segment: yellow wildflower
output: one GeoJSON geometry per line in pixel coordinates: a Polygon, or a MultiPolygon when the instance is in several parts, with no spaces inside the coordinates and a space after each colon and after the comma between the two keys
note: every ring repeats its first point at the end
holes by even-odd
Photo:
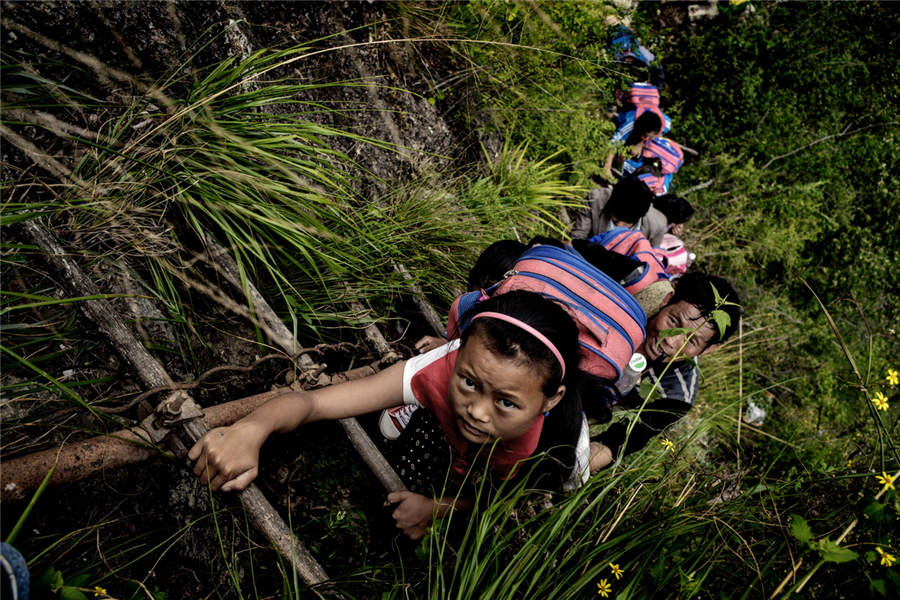
{"type": "Polygon", "coordinates": [[[674,443],[668,439],[664,437],[661,441],[662,444],[665,449],[674,452],[674,443]]]}
{"type": "Polygon", "coordinates": [[[878,552],[881,557],[880,564],[884,566],[888,567],[892,566],[895,561],[896,563],[896,557],[890,553],[886,552],[880,547],[876,547],[876,551],[878,552]]]}
{"type": "Polygon", "coordinates": [[[605,598],[608,597],[611,590],[611,586],[606,579],[602,579],[597,585],[598,589],[598,594],[605,598]]]}
{"type": "Polygon", "coordinates": [[[92,591],[93,591],[94,596],[97,597],[107,596],[107,590],[104,588],[99,586],[95,586],[92,591]]]}
{"type": "Polygon", "coordinates": [[[900,381],[900,375],[898,375],[898,371],[894,369],[888,369],[886,377],[886,382],[891,386],[896,386],[900,381]]]}
{"type": "Polygon", "coordinates": [[[890,476],[885,472],[880,475],[876,475],[876,480],[884,486],[885,490],[891,490],[895,489],[894,482],[894,478],[890,476]]]}
{"type": "Polygon", "coordinates": [[[621,578],[622,574],[625,572],[621,569],[619,565],[610,562],[609,565],[613,575],[615,576],[617,580],[621,578]]]}
{"type": "Polygon", "coordinates": [[[847,461],[847,468],[852,468],[852,459],[847,461]]]}
{"type": "Polygon", "coordinates": [[[889,409],[889,405],[887,397],[880,391],[875,393],[874,397],[872,398],[872,402],[877,410],[887,411],[889,409]]]}

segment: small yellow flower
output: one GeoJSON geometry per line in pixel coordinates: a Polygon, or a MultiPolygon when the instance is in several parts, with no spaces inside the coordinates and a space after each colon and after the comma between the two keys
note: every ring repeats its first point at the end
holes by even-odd
{"type": "Polygon", "coordinates": [[[852,460],[848,460],[847,464],[847,468],[852,468],[852,460]]]}
{"type": "Polygon", "coordinates": [[[665,449],[674,452],[674,443],[668,439],[664,437],[661,441],[662,444],[665,449]]]}
{"type": "Polygon", "coordinates": [[[107,596],[107,590],[104,588],[99,586],[95,586],[92,591],[93,591],[94,596],[97,597],[107,596]]]}
{"type": "Polygon", "coordinates": [[[602,579],[597,585],[598,589],[598,594],[604,598],[608,597],[611,590],[611,586],[606,579],[602,579]]]}
{"type": "Polygon", "coordinates": [[[886,490],[891,490],[895,489],[894,482],[894,478],[890,476],[885,472],[880,475],[876,475],[876,479],[878,483],[883,485],[886,490]]]}
{"type": "Polygon", "coordinates": [[[624,570],[620,568],[619,564],[609,563],[609,566],[611,570],[613,575],[615,576],[617,580],[620,579],[624,572],[624,570]]]}
{"type": "Polygon", "coordinates": [[[884,566],[888,567],[892,566],[895,561],[896,563],[896,557],[890,553],[886,552],[879,547],[876,547],[876,551],[878,552],[881,557],[880,564],[884,566]]]}
{"type": "Polygon", "coordinates": [[[889,409],[889,405],[887,397],[880,391],[875,393],[874,397],[872,398],[872,402],[877,410],[887,411],[889,409]]]}
{"type": "Polygon", "coordinates": [[[894,369],[888,369],[886,377],[886,382],[891,386],[896,386],[900,381],[900,375],[898,375],[898,371],[894,369]]]}

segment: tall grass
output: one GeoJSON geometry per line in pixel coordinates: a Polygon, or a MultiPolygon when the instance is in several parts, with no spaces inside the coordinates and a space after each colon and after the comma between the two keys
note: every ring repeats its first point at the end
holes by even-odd
{"type": "MultiPolygon", "coordinates": [[[[436,527],[428,547],[431,560],[427,598],[585,598],[605,589],[614,598],[694,598],[700,593],[724,598],[789,597],[805,589],[813,597],[870,592],[876,598],[896,588],[896,574],[874,549],[896,550],[897,492],[874,477],[877,472],[892,476],[899,466],[892,449],[896,444],[896,429],[885,430],[886,412],[874,410],[866,391],[856,397],[856,409],[869,415],[867,429],[878,434],[870,437],[866,452],[877,455],[880,444],[889,449],[875,467],[875,473],[843,468],[824,470],[807,459],[811,440],[781,440],[746,424],[740,442],[736,437],[737,389],[733,387],[731,401],[705,410],[665,434],[675,444],[670,450],[658,440],[625,460],[622,468],[608,469],[592,477],[584,487],[546,507],[523,484],[503,486],[490,503],[480,502],[463,537],[448,535],[446,527],[436,527]],[[795,469],[784,470],[785,461],[793,462],[795,469]],[[745,453],[742,463],[737,448],[745,453]]],[[[846,350],[848,370],[857,372],[840,330],[834,329],[835,341],[846,350]]],[[[887,388],[868,380],[866,387],[887,388]]]]}
{"type": "MultiPolygon", "coordinates": [[[[415,264],[425,281],[447,271],[447,264],[431,264],[434,256],[472,255],[471,228],[491,239],[516,228],[522,236],[565,229],[559,222],[559,197],[572,199],[579,190],[559,180],[560,168],[543,160],[532,163],[524,159],[524,149],[507,148],[488,176],[464,181],[462,191],[453,186],[462,180],[440,182],[437,191],[408,193],[394,182],[386,182],[399,191],[381,199],[370,194],[377,179],[339,149],[360,146],[389,149],[392,145],[321,124],[322,116],[339,112],[315,99],[335,87],[355,82],[308,85],[281,79],[262,81],[261,77],[306,57],[310,50],[304,46],[278,52],[261,52],[241,63],[224,61],[187,86],[180,98],[174,81],[158,93],[171,92],[166,110],[157,108],[150,97],[140,97],[129,106],[102,106],[115,116],[104,123],[98,137],[109,143],[93,143],[71,174],[84,185],[62,187],[57,203],[14,202],[6,205],[8,219],[23,218],[49,213],[72,219],[86,236],[104,231],[101,250],[150,260],[152,293],[167,298],[172,313],[181,313],[172,295],[178,279],[193,277],[183,249],[194,244],[192,233],[214,236],[235,255],[242,278],[281,296],[280,309],[304,313],[302,319],[342,320],[340,307],[352,300],[364,300],[403,293],[406,283],[390,269],[394,262],[415,264]],[[465,205],[445,202],[445,198],[464,195],[465,205]],[[356,297],[348,297],[342,282],[351,282],[356,297]],[[251,81],[257,84],[245,90],[241,83],[251,81]]],[[[34,107],[34,99],[25,96],[9,110],[34,107]]],[[[462,275],[465,262],[452,263],[452,274],[462,275]]],[[[31,94],[50,93],[32,82],[31,94]]],[[[10,78],[24,77],[9,65],[10,78]]],[[[445,287],[437,282],[430,287],[439,291],[445,287]]]]}

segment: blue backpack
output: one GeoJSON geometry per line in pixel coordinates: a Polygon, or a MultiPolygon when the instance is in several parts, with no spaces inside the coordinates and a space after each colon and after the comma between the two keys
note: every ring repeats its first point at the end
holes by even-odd
{"type": "Polygon", "coordinates": [[[622,25],[618,25],[613,28],[610,44],[615,53],[614,60],[618,62],[637,62],[645,66],[649,67],[655,59],[655,55],[638,42],[633,31],[622,25]]]}

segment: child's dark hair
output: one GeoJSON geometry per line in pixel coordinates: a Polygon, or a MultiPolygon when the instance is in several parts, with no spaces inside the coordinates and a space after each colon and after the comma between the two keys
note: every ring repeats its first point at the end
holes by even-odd
{"type": "Polygon", "coordinates": [[[653,132],[661,133],[662,127],[662,119],[654,112],[650,110],[646,110],[638,117],[634,120],[632,131],[624,142],[627,147],[641,142],[644,135],[653,132]]]}
{"type": "Polygon", "coordinates": [[[721,333],[719,328],[715,326],[715,334],[710,340],[708,345],[724,342],[734,333],[738,326],[741,314],[738,295],[729,282],[723,278],[698,272],[692,272],[684,275],[677,280],[674,293],[668,304],[684,301],[697,307],[703,317],[707,317],[716,307],[716,301],[713,286],[718,293],[720,297],[733,304],[725,304],[717,308],[727,313],[730,318],[730,322],[721,333]]]}
{"type": "Polygon", "coordinates": [[[694,214],[694,209],[688,201],[673,194],[664,194],[653,199],[653,206],[665,215],[669,224],[682,224],[687,222],[694,214]]]}
{"type": "Polygon", "coordinates": [[[611,192],[610,197],[604,209],[607,214],[629,224],[634,224],[647,213],[652,202],[653,194],[646,184],[639,179],[628,177],[617,182],[611,192]]]}
{"type": "Polygon", "coordinates": [[[531,474],[541,480],[542,485],[557,488],[567,479],[575,464],[575,449],[581,429],[583,385],[580,380],[585,374],[578,369],[580,358],[580,347],[578,343],[578,329],[573,319],[560,305],[534,292],[515,290],[491,298],[478,304],[464,316],[462,322],[469,322],[462,334],[462,345],[477,332],[487,349],[496,354],[527,362],[545,375],[542,391],[548,397],[554,395],[561,383],[567,387],[562,399],[545,417],[542,432],[535,454],[547,451],[550,460],[542,460],[531,474]],[[502,320],[489,318],[471,319],[479,313],[488,311],[503,313],[527,324],[543,334],[559,351],[566,366],[564,378],[558,359],[546,345],[524,329],[502,320]]]}
{"type": "Polygon", "coordinates": [[[525,245],[515,240],[500,240],[489,245],[479,256],[468,275],[468,290],[484,289],[501,280],[506,272],[512,269],[519,257],[526,249],[525,245]]]}
{"type": "Polygon", "coordinates": [[[577,251],[592,265],[616,281],[620,283],[638,268],[642,266],[643,262],[607,249],[601,244],[581,239],[574,239],[572,243],[573,248],[577,251]]]}

